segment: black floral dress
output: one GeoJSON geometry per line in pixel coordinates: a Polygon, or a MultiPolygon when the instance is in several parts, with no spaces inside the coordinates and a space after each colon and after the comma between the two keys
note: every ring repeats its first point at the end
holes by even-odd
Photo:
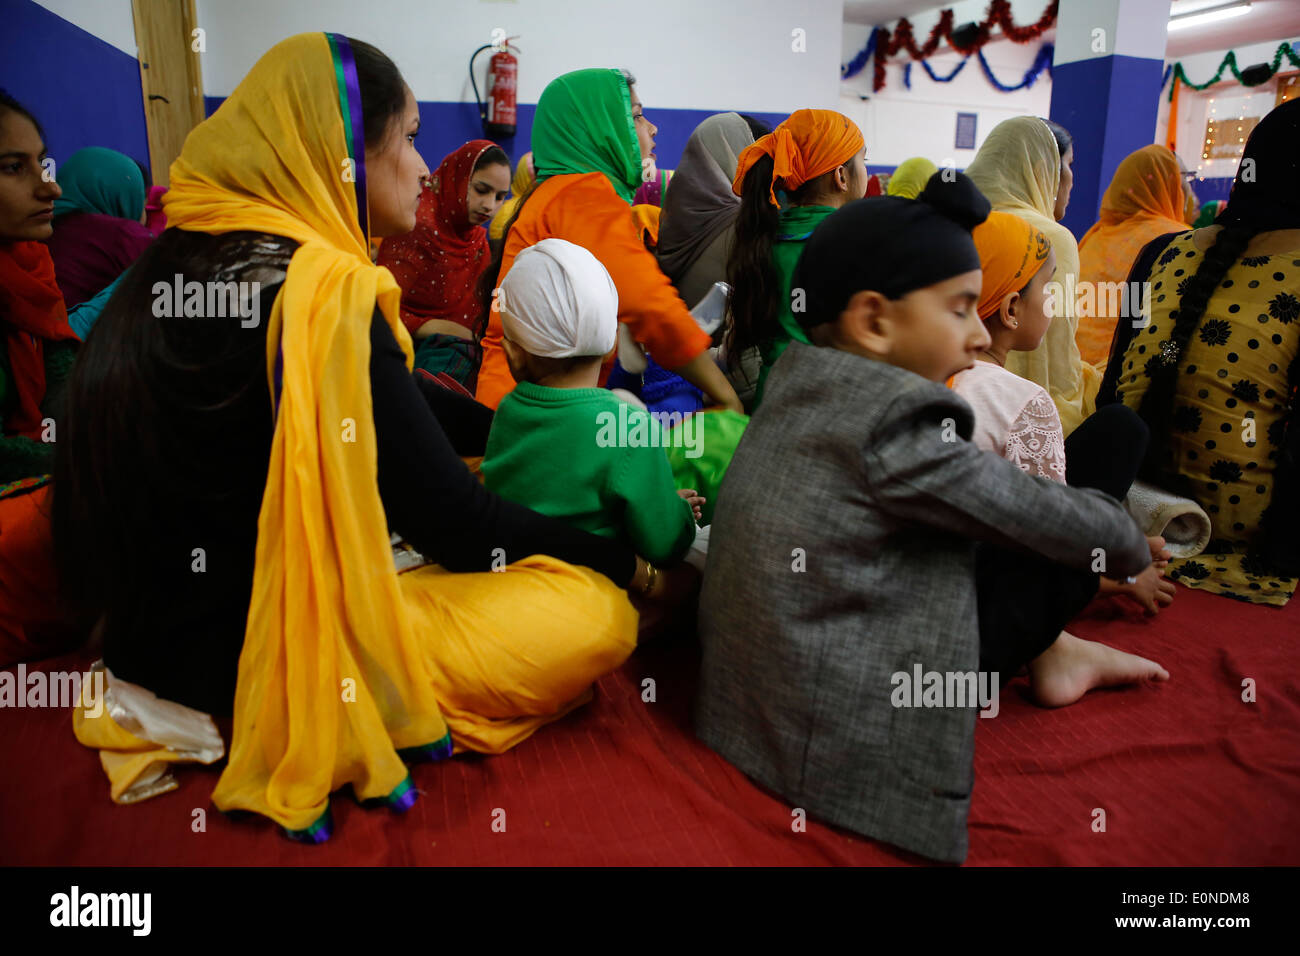
{"type": "MultiPolygon", "coordinates": [[[[1180,583],[1257,603],[1284,605],[1295,591],[1296,579],[1271,573],[1247,553],[1275,490],[1274,473],[1289,409],[1288,370],[1300,347],[1300,253],[1299,249],[1282,254],[1247,256],[1232,266],[1210,299],[1203,317],[1181,359],[1170,435],[1152,435],[1152,442],[1164,442],[1188,488],[1210,517],[1214,536],[1205,554],[1171,562],[1168,574],[1180,583]]],[[[1189,232],[1170,241],[1150,271],[1151,325],[1134,331],[1123,353],[1112,358],[1116,399],[1137,410],[1149,382],[1149,374],[1162,360],[1173,325],[1170,313],[1176,308],[1182,291],[1204,256],[1189,232]]]]}

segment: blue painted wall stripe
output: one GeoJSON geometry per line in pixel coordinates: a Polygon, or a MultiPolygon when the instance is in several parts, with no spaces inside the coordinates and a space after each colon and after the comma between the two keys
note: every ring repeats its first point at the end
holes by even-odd
{"type": "Polygon", "coordinates": [[[1160,85],[1163,69],[1163,60],[1114,55],[1054,66],[1050,117],[1070,131],[1074,141],[1074,186],[1063,223],[1078,239],[1097,219],[1101,196],[1122,159],[1135,150],[1154,142],[1160,85]]]}
{"type": "Polygon", "coordinates": [[[0,41],[0,62],[4,68],[0,84],[34,114],[45,130],[49,152],[58,163],[83,147],[100,146],[116,149],[148,165],[148,144],[138,60],[30,0],[5,0],[0,41]]]}
{"type": "MultiPolygon", "coordinates": [[[[418,104],[421,117],[421,132],[415,142],[430,168],[434,168],[443,157],[468,141],[482,136],[476,104],[470,102],[422,101],[418,104]]],[[[663,168],[672,169],[677,165],[687,140],[698,124],[720,110],[649,109],[646,114],[659,130],[656,142],[657,164],[663,168]]],[[[537,104],[519,104],[517,111],[518,123],[515,137],[497,140],[514,161],[530,149],[531,131],[537,104]]],[[[749,112],[752,116],[772,126],[779,124],[789,114],[749,112]]],[[[206,115],[211,115],[224,100],[220,97],[205,97],[206,115]]]]}

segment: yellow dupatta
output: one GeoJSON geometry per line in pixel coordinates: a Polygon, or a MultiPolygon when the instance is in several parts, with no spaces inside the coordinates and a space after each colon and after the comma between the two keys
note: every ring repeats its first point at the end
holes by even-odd
{"type": "Polygon", "coordinates": [[[1076,340],[1078,322],[1075,295],[1079,274],[1079,250],[1073,235],[1055,220],[1053,213],[1060,180],[1060,153],[1050,128],[1038,117],[1021,116],[1002,121],[989,134],[966,172],[996,210],[1014,213],[1045,234],[1055,249],[1057,266],[1051,281],[1059,283],[1060,293],[1054,296],[1058,311],[1038,348],[1031,352],[1012,352],[1007,355],[1006,369],[1047,389],[1056,405],[1067,435],[1094,411],[1101,378],[1099,370],[1083,361],[1076,340]]]}
{"type": "Polygon", "coordinates": [[[505,201],[494,216],[489,225],[489,238],[495,240],[503,238],[505,229],[524,195],[535,179],[535,172],[531,150],[520,158],[511,182],[511,197],[505,201]]]}
{"type": "Polygon", "coordinates": [[[915,199],[925,187],[931,177],[938,169],[936,164],[924,157],[914,157],[906,160],[898,166],[890,177],[886,191],[886,195],[915,199]]]}
{"type": "Polygon", "coordinates": [[[212,797],[220,810],[252,810],[273,819],[299,838],[318,840],[329,836],[328,797],[333,790],[350,783],[359,799],[386,798],[399,809],[415,798],[399,749],[418,748],[432,757],[451,753],[451,740],[434,695],[430,661],[420,650],[399,586],[377,483],[377,450],[369,380],[369,329],[377,305],[411,364],[411,339],[399,318],[399,288],[389,270],[372,264],[358,210],[364,152],[359,97],[347,39],[314,32],[283,40],[264,55],[215,114],[191,132],[170,171],[170,187],[164,202],[169,225],[212,234],[251,229],[299,241],[268,321],[268,384],[274,397],[280,380],[270,466],[259,518],[253,593],[239,665],[230,758],[212,797]]]}

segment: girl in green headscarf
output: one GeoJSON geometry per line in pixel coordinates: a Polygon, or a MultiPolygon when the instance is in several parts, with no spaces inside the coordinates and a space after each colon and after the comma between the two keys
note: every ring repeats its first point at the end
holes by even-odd
{"type": "Polygon", "coordinates": [[[140,166],[128,156],[108,148],[92,147],[77,151],[56,169],[56,179],[63,193],[55,203],[54,232],[48,243],[57,281],[68,309],[87,301],[117,279],[134,262],[155,237],[143,224],[147,184],[140,166]]]}
{"type": "MultiPolygon", "coordinates": [[[[654,127],[644,115],[631,75],[618,69],[588,69],[565,74],[550,83],[539,99],[531,138],[537,180],[521,200],[513,221],[507,227],[500,265],[485,274],[486,289],[498,288],[521,250],[548,237],[562,238],[588,249],[606,267],[618,290],[619,318],[660,365],[676,373],[704,392],[710,402],[740,412],[740,401],[708,351],[710,342],[641,241],[634,226],[630,204],[643,176],[654,177],[654,127]]],[[[500,312],[490,309],[476,394],[477,401],[494,408],[516,385],[504,357],[500,312]]]]}

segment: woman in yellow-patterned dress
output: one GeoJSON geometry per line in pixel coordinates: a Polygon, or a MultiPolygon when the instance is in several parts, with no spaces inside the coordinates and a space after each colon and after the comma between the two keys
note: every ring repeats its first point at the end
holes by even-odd
{"type": "Polygon", "coordinates": [[[1295,413],[1300,348],[1300,161],[1294,148],[1300,140],[1300,101],[1284,102],[1261,121],[1247,143],[1227,208],[1212,226],[1158,240],[1142,252],[1129,281],[1150,281],[1150,321],[1120,323],[1100,401],[1117,400],[1138,411],[1152,431],[1144,478],[1200,502],[1211,518],[1214,539],[1204,554],[1170,563],[1169,575],[1184,584],[1251,602],[1282,605],[1294,594],[1300,564],[1300,426],[1295,413]]]}

